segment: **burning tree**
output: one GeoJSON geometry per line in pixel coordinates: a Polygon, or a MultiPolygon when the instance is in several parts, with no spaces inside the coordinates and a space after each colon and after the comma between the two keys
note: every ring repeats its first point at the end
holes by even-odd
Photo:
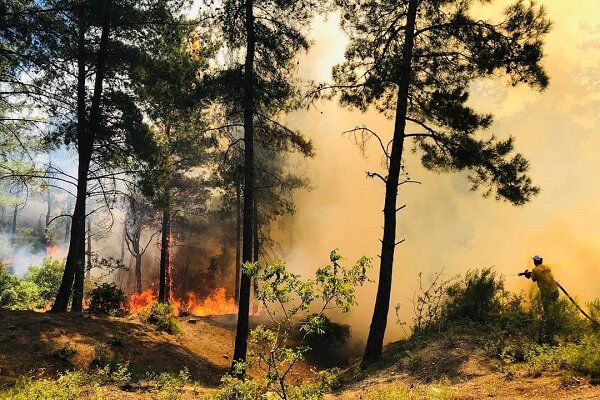
{"type": "Polygon", "coordinates": [[[468,171],[473,188],[486,187],[485,194],[518,205],[524,204],[539,191],[527,176],[528,162],[522,155],[513,153],[514,138],[502,140],[484,132],[492,125],[492,115],[478,113],[467,104],[471,82],[476,79],[506,75],[513,86],[522,82],[542,91],[547,86],[548,78],[541,64],[543,39],[550,26],[542,7],[518,1],[506,9],[504,19],[499,22],[480,20],[471,16],[473,1],[427,0],[379,1],[338,0],[337,4],[343,14],[342,26],[351,39],[345,53],[346,61],[333,69],[334,87],[343,105],[365,110],[372,105],[386,117],[395,119],[391,141],[365,127],[354,130],[360,144],[374,137],[384,153],[387,170],[383,175],[373,171],[369,176],[380,179],[385,184],[384,225],[377,296],[365,352],[361,366],[365,367],[378,359],[381,353],[388,315],[395,247],[401,242],[396,240],[396,213],[404,207],[396,206],[399,186],[413,182],[408,178],[402,178],[405,140],[413,139],[424,166],[429,169],[442,172],[468,171]]]}

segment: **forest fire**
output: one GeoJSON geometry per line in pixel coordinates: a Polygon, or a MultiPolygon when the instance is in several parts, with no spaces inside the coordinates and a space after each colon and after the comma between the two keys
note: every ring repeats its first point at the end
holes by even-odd
{"type": "MultiPolygon", "coordinates": [[[[204,299],[199,300],[196,294],[192,292],[187,292],[185,300],[181,299],[172,299],[171,302],[175,308],[174,315],[188,314],[196,316],[224,315],[237,313],[237,307],[233,298],[227,298],[224,288],[217,288],[204,299]]],[[[145,308],[157,301],[157,297],[154,293],[152,289],[148,289],[139,294],[132,294],[129,298],[129,310],[131,314],[138,314],[145,308]]]]}
{"type": "Polygon", "coordinates": [[[47,246],[46,249],[46,253],[50,256],[57,258],[61,256],[61,249],[57,246],[47,246]]]}

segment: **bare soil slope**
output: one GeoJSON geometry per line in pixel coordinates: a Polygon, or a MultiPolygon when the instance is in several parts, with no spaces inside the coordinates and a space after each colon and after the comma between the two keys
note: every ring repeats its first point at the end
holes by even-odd
{"type": "Polygon", "coordinates": [[[489,399],[551,399],[555,400],[600,399],[600,386],[593,386],[586,377],[572,377],[565,379],[569,375],[553,374],[546,374],[536,377],[530,376],[524,368],[509,371],[502,367],[500,361],[488,355],[477,342],[468,338],[457,340],[441,340],[432,342],[404,357],[398,356],[398,346],[394,344],[388,346],[382,362],[365,372],[359,372],[355,367],[345,372],[345,381],[349,383],[339,392],[327,396],[328,400],[370,399],[445,399],[468,400],[489,399]]]}

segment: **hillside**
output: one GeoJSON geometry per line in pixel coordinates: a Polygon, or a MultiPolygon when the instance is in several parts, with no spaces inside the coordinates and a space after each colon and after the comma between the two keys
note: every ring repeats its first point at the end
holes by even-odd
{"type": "MultiPolygon", "coordinates": [[[[58,377],[61,372],[75,369],[92,370],[100,348],[111,359],[120,363],[128,362],[133,379],[124,386],[108,382],[99,396],[97,390],[82,393],[83,398],[154,398],[152,386],[146,382],[148,373],[158,374],[164,372],[175,374],[187,367],[190,380],[178,394],[186,399],[211,394],[230,365],[235,323],[234,316],[178,318],[184,332],[180,338],[160,332],[131,318],[98,317],[0,310],[0,384],[6,388],[26,376],[35,379],[58,377]]],[[[449,335],[425,341],[398,342],[387,346],[382,361],[364,373],[353,366],[342,373],[342,386],[335,392],[326,396],[327,400],[376,399],[443,399],[472,400],[485,398],[504,399],[600,399],[600,386],[593,386],[588,378],[560,372],[548,372],[532,374],[526,365],[509,368],[486,350],[485,338],[475,335],[449,335]]],[[[293,372],[293,381],[306,380],[312,376],[309,364],[300,364],[293,372]]],[[[179,398],[157,395],[157,398],[179,398]]],[[[255,376],[257,371],[250,371],[251,376],[255,376]]]]}
{"type": "Polygon", "coordinates": [[[447,338],[437,338],[424,343],[398,342],[387,346],[382,361],[367,371],[361,372],[355,367],[345,371],[344,378],[345,383],[341,390],[325,397],[329,400],[365,399],[369,400],[388,399],[393,400],[416,399],[438,399],[473,400],[490,398],[497,399],[565,399],[600,399],[600,386],[591,385],[589,378],[564,372],[545,373],[532,373],[527,365],[513,365],[510,369],[497,358],[489,355],[485,348],[486,339],[478,335],[466,335],[460,338],[449,334],[447,338]]]}

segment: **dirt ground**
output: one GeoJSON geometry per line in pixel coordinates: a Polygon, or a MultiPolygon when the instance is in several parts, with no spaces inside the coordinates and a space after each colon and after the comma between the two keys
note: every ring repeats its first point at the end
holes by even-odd
{"type": "Polygon", "coordinates": [[[366,373],[348,380],[355,381],[345,386],[341,392],[328,395],[326,400],[375,399],[397,399],[391,394],[387,397],[374,397],[374,393],[392,393],[389,389],[402,388],[410,399],[442,399],[465,400],[491,399],[516,400],[569,400],[600,399],[600,386],[591,385],[588,379],[581,377],[572,377],[567,380],[559,374],[549,374],[538,377],[529,377],[525,371],[519,370],[509,373],[503,370],[499,361],[489,357],[485,352],[473,342],[467,340],[454,342],[450,345],[443,341],[431,343],[415,353],[420,362],[408,372],[406,366],[400,367],[399,363],[390,360],[366,373]]]}
{"type": "MultiPolygon", "coordinates": [[[[235,316],[204,317],[181,317],[180,322],[184,332],[180,338],[156,330],[132,318],[101,317],[0,310],[0,385],[10,385],[20,377],[52,377],[66,370],[90,368],[99,347],[107,349],[110,357],[121,362],[129,362],[131,372],[177,372],[187,367],[196,387],[183,398],[195,398],[198,389],[209,391],[217,387],[221,376],[230,368],[235,331],[235,316]]],[[[392,355],[399,350],[390,344],[384,361],[365,373],[357,372],[356,366],[349,368],[344,374],[346,384],[339,392],[327,395],[327,400],[374,399],[398,399],[407,397],[393,397],[391,389],[401,388],[412,399],[454,399],[458,400],[497,399],[551,399],[555,400],[600,399],[600,386],[594,386],[584,377],[571,377],[567,374],[546,374],[539,377],[528,376],[524,371],[506,371],[496,359],[490,357],[472,340],[449,341],[432,342],[416,351],[412,356],[419,361],[408,365],[392,355]]],[[[294,381],[303,381],[312,376],[311,366],[305,363],[293,370],[294,381]]],[[[120,392],[118,388],[107,388],[114,398],[133,399],[148,398],[142,393],[120,392]]],[[[254,318],[253,324],[260,322],[254,318]]]]}

